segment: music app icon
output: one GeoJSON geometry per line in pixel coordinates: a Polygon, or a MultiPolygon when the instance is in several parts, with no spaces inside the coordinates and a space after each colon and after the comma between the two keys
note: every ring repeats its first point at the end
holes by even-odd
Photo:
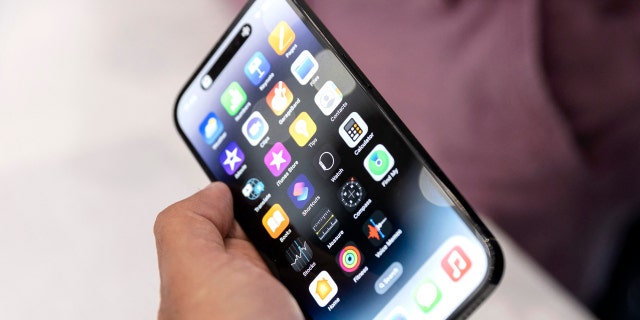
{"type": "Polygon", "coordinates": [[[471,260],[469,258],[460,246],[456,246],[447,253],[441,261],[441,265],[443,269],[449,276],[454,282],[456,282],[461,279],[472,266],[471,260]]]}

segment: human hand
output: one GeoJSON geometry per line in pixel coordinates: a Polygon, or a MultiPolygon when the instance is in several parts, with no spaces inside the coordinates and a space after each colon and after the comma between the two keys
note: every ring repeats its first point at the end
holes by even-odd
{"type": "Polygon", "coordinates": [[[192,196],[170,206],[158,215],[154,228],[158,255],[161,285],[161,299],[158,319],[299,319],[304,318],[296,302],[284,286],[273,277],[268,268],[233,217],[233,207],[231,194],[225,184],[217,182],[210,185],[192,196]]]}

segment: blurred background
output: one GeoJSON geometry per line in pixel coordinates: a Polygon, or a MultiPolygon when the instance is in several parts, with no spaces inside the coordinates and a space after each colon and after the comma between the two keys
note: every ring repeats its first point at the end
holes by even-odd
{"type": "MultiPolygon", "coordinates": [[[[165,1],[94,1],[64,0],[54,2],[39,0],[24,1],[0,0],[0,319],[7,319],[147,319],[156,317],[159,287],[154,240],[152,230],[156,214],[166,206],[193,193],[207,183],[207,179],[176,132],[172,118],[173,103],[179,90],[231,21],[239,8],[238,2],[219,0],[165,1]]],[[[512,318],[581,319],[592,317],[584,305],[540,267],[503,232],[495,228],[507,255],[507,273],[501,286],[473,317],[481,319],[512,318]]],[[[363,4],[344,4],[340,16],[331,11],[331,6],[316,2],[319,14],[356,60],[393,105],[403,105],[403,98],[385,78],[389,71],[385,59],[367,54],[369,40],[357,41],[363,27],[385,17],[371,9],[361,16],[353,14],[355,9],[368,7],[363,4]]],[[[463,174],[455,175],[464,164],[449,162],[446,150],[457,137],[444,129],[436,137],[421,128],[430,124],[413,121],[410,126],[438,161],[445,159],[444,169],[454,170],[453,183],[461,182],[463,195],[468,189],[482,210],[493,208],[475,199],[481,198],[463,174]]],[[[415,113],[401,107],[400,116],[409,120],[415,113]]],[[[412,79],[395,74],[401,85],[412,79]]],[[[440,112],[432,122],[448,117],[440,112]]],[[[389,24],[390,28],[406,28],[400,24],[389,24]]],[[[452,26],[469,34],[469,24],[462,29],[452,26]]],[[[613,305],[626,297],[606,303],[613,305]]],[[[623,267],[638,262],[625,261],[623,267]]]]}

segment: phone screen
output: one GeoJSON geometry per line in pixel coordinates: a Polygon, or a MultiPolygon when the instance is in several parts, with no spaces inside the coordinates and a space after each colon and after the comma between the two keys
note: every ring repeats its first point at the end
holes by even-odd
{"type": "Polygon", "coordinates": [[[211,179],[226,182],[234,194],[235,217],[277,276],[287,286],[309,318],[361,318],[398,319],[420,317],[446,318],[460,313],[497,283],[502,269],[499,248],[489,233],[444,178],[433,162],[413,139],[386,104],[374,91],[306,7],[296,1],[278,0],[259,0],[249,3],[183,90],[176,105],[176,120],[179,130],[211,179]]]}

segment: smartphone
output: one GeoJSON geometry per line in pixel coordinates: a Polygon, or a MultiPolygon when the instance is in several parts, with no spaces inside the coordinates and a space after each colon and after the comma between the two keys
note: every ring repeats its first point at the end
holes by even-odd
{"type": "Polygon", "coordinates": [[[278,279],[289,289],[308,319],[374,319],[453,318],[466,316],[498,283],[503,271],[503,256],[496,240],[426,152],[306,4],[299,0],[254,0],[247,4],[180,93],[175,106],[175,121],[179,132],[211,180],[224,181],[233,192],[235,217],[278,279]]]}

